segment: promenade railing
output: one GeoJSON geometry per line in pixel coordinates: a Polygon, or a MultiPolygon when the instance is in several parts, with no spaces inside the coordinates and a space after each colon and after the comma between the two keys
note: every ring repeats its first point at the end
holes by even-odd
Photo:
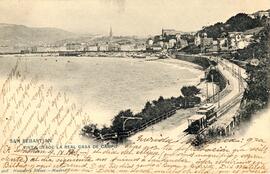
{"type": "Polygon", "coordinates": [[[120,139],[128,137],[151,126],[152,125],[157,123],[175,114],[177,109],[174,109],[162,115],[147,122],[142,124],[141,125],[139,128],[135,128],[131,130],[127,131],[119,132],[104,134],[100,134],[100,136],[94,138],[97,138],[95,139],[107,140],[120,139]]]}

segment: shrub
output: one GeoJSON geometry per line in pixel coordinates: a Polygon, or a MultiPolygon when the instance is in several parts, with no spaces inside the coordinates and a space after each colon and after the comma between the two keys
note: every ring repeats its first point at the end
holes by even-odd
{"type": "Polygon", "coordinates": [[[194,146],[200,146],[206,142],[206,137],[204,135],[200,134],[196,135],[195,139],[192,139],[194,140],[190,143],[194,146]]]}

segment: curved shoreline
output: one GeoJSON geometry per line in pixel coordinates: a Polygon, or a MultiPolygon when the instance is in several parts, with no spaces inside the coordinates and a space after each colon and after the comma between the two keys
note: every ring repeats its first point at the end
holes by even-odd
{"type": "MultiPolygon", "coordinates": [[[[28,72],[30,77],[36,74],[41,77],[38,79],[46,83],[49,79],[55,88],[59,90],[65,91],[76,100],[79,105],[85,106],[84,110],[91,114],[91,121],[101,126],[111,124],[111,120],[120,110],[130,108],[136,113],[141,111],[146,101],[156,100],[159,96],[163,96],[167,98],[173,96],[178,96],[180,89],[183,85],[191,85],[199,82],[199,76],[203,74],[201,70],[196,70],[181,64],[176,60],[170,60],[177,63],[175,65],[166,63],[166,61],[145,61],[145,59],[119,58],[99,57],[95,58],[87,57],[43,57],[39,58],[23,57],[21,59],[26,63],[28,72]],[[58,82],[66,80],[64,84],[58,82]],[[97,79],[100,79],[96,82],[93,82],[97,79]],[[48,73],[46,69],[49,69],[48,73]]],[[[1,61],[6,63],[2,64],[6,66],[3,70],[8,69],[10,62],[15,62],[18,57],[1,59],[1,61]]]]}
{"type": "MultiPolygon", "coordinates": [[[[161,121],[175,114],[177,109],[182,109],[180,108],[184,108],[188,107],[182,104],[186,103],[188,98],[184,98],[184,103],[183,103],[177,108],[176,107],[175,99],[171,98],[172,99],[166,99],[158,100],[158,102],[162,104],[163,100],[174,104],[167,108],[167,112],[166,110],[161,112],[161,115],[155,116],[151,115],[151,114],[145,118],[144,117],[140,118],[142,119],[147,121],[140,122],[133,122],[131,126],[128,130],[124,129],[125,122],[129,117],[124,115],[126,114],[130,115],[130,111],[128,110],[121,112],[114,118],[113,123],[111,127],[105,127],[101,129],[99,129],[94,125],[86,125],[82,130],[83,135],[87,137],[92,137],[96,139],[107,140],[116,140],[118,141],[124,139],[133,135],[138,132],[140,132],[148,127],[161,121]],[[124,121],[119,118],[123,117],[123,116],[127,118],[125,121],[124,121]],[[119,125],[123,125],[123,129],[119,128],[119,125]],[[147,118],[148,117],[150,117],[150,120],[147,118]],[[118,124],[118,127],[114,127],[117,126],[118,124]],[[114,121],[117,120],[117,122],[114,121]]],[[[147,110],[147,105],[145,105],[145,107],[141,112],[131,116],[131,117],[135,118],[139,118],[138,116],[140,115],[144,115],[147,110]]],[[[149,103],[150,107],[154,108],[154,106],[153,105],[159,106],[154,103],[149,103]]],[[[189,100],[188,103],[190,102],[189,100]]],[[[195,106],[190,106],[193,107],[195,106]]]]}

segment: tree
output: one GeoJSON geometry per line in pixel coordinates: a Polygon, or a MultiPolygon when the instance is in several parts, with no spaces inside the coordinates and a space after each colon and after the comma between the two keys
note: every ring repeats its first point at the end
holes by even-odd
{"type": "Polygon", "coordinates": [[[262,108],[262,106],[260,102],[256,100],[251,100],[247,102],[245,106],[241,109],[240,114],[242,115],[242,119],[245,120],[249,121],[254,113],[262,108]]]}
{"type": "Polygon", "coordinates": [[[132,117],[134,116],[131,110],[129,108],[128,110],[122,111],[119,112],[114,118],[112,122],[112,124],[111,128],[116,132],[123,132],[123,123],[125,119],[125,118],[122,117],[132,117]]]}
{"type": "Polygon", "coordinates": [[[222,77],[220,77],[220,75],[219,71],[215,69],[211,69],[207,75],[207,81],[210,82],[219,82],[222,77]],[[212,78],[213,76],[213,80],[212,78]]]}
{"type": "Polygon", "coordinates": [[[252,18],[248,15],[244,13],[240,13],[230,18],[225,24],[229,26],[228,29],[228,31],[238,31],[242,32],[251,29],[261,26],[260,21],[260,20],[256,18],[254,19],[252,18]]]}
{"type": "Polygon", "coordinates": [[[248,77],[246,80],[247,84],[247,88],[244,93],[243,102],[244,104],[241,109],[240,114],[243,120],[250,120],[254,113],[255,113],[268,105],[270,93],[269,77],[270,77],[269,59],[270,47],[270,36],[269,27],[265,27],[259,34],[260,38],[260,42],[256,43],[253,47],[249,47],[245,50],[242,50],[246,53],[243,57],[242,53],[238,54],[246,59],[252,58],[254,54],[259,60],[259,64],[256,66],[247,63],[246,70],[248,77]]]}
{"type": "Polygon", "coordinates": [[[219,22],[215,24],[204,28],[201,32],[200,30],[200,33],[207,33],[207,35],[208,37],[216,39],[221,36],[222,32],[223,34],[225,24],[220,22],[219,22]]]}
{"type": "Polygon", "coordinates": [[[199,94],[200,90],[201,89],[199,89],[195,86],[185,86],[181,88],[181,93],[186,97],[192,97],[198,94],[199,94]]]}
{"type": "Polygon", "coordinates": [[[160,103],[164,102],[164,99],[161,95],[158,100],[158,103],[160,103]]]}
{"type": "Polygon", "coordinates": [[[262,26],[262,21],[258,18],[252,19],[249,15],[242,13],[240,13],[234,16],[229,19],[224,23],[219,22],[215,24],[204,28],[200,31],[197,33],[207,33],[207,35],[208,37],[216,39],[223,36],[225,33],[237,31],[238,32],[243,32],[247,30],[262,26]]]}
{"type": "Polygon", "coordinates": [[[104,134],[111,133],[113,133],[110,131],[112,131],[108,126],[107,128],[104,124],[102,128],[100,131],[100,133],[104,135],[104,134]]]}
{"type": "Polygon", "coordinates": [[[142,110],[143,113],[150,109],[152,106],[152,105],[148,100],[147,103],[146,103],[144,108],[142,110]]]}

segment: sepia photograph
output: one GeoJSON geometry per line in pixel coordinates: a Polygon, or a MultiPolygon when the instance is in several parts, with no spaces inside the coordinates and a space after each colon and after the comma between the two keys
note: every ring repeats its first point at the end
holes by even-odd
{"type": "Polygon", "coordinates": [[[270,110],[268,101],[270,96],[270,0],[249,1],[245,0],[76,0],[0,0],[0,154],[0,173],[22,173],[26,174],[47,173],[102,173],[189,174],[270,174],[270,110]]]}

